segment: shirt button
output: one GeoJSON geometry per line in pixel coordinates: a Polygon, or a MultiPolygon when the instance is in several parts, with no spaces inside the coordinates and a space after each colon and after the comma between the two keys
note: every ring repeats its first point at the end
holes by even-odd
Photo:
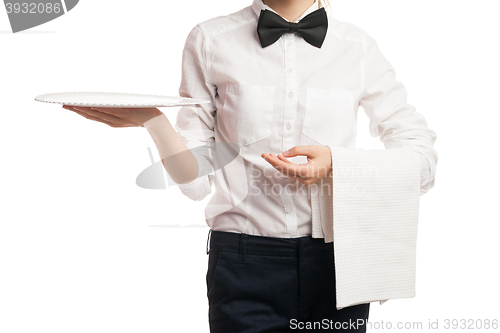
{"type": "Polygon", "coordinates": [[[289,98],[291,98],[295,95],[294,94],[293,92],[289,92],[288,95],[289,98]]]}
{"type": "Polygon", "coordinates": [[[293,72],[292,71],[292,68],[288,68],[286,72],[289,73],[293,72]]]}
{"type": "Polygon", "coordinates": [[[290,130],[292,126],[290,125],[292,124],[287,124],[286,126],[287,130],[290,130]]]}
{"type": "Polygon", "coordinates": [[[291,213],[291,209],[287,207],[285,209],[286,214],[290,214],[291,213]]]}

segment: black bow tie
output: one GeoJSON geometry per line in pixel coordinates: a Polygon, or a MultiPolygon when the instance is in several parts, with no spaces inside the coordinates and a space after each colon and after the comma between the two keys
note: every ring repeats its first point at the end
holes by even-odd
{"type": "Polygon", "coordinates": [[[269,10],[261,10],[257,27],[257,31],[262,47],[267,47],[275,42],[285,33],[297,32],[302,36],[305,41],[314,46],[320,48],[326,35],[328,24],[326,12],[323,7],[305,16],[298,23],[288,22],[277,14],[269,10]]]}

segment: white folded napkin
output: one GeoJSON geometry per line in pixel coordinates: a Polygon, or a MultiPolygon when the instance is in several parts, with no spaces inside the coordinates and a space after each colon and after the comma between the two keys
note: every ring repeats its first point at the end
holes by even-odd
{"type": "Polygon", "coordinates": [[[353,305],[377,301],[384,302],[389,299],[415,297],[416,245],[420,190],[421,159],[418,152],[407,148],[381,149],[370,150],[332,146],[333,184],[325,183],[323,187],[333,185],[333,191],[323,193],[320,197],[321,213],[327,215],[321,217],[325,242],[334,242],[334,256],[336,272],[337,309],[353,305]]]}

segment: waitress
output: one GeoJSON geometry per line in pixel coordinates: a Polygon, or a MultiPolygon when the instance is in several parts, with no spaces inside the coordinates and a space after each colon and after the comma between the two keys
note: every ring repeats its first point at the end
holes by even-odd
{"type": "Polygon", "coordinates": [[[113,127],[144,126],[152,136],[168,173],[177,182],[182,193],[193,200],[201,200],[214,191],[205,211],[209,232],[208,269],[206,277],[208,293],[210,331],[219,333],[296,331],[301,328],[317,332],[366,332],[370,303],[357,304],[339,309],[336,305],[335,272],[333,242],[327,243],[315,208],[317,191],[332,188],[332,158],[329,146],[354,147],[356,136],[356,113],[360,105],[370,119],[370,133],[380,138],[387,148],[402,146],[408,140],[419,140],[422,165],[421,188],[424,193],[433,187],[436,157],[433,147],[435,133],[427,127],[425,119],[406,102],[406,90],[396,79],[393,69],[378,49],[377,44],[365,31],[351,24],[338,21],[326,12],[324,0],[254,0],[251,5],[226,16],[219,16],[197,24],[190,32],[183,51],[180,96],[210,100],[210,103],[180,108],[174,130],[166,117],[157,109],[138,109],[133,112],[112,115],[112,109],[68,108],[88,118],[103,122],[113,127]],[[222,168],[216,167],[229,148],[238,150],[237,157],[222,168]],[[214,148],[213,142],[230,144],[222,149],[214,148]],[[201,146],[210,147],[195,153],[188,150],[201,146]]]}

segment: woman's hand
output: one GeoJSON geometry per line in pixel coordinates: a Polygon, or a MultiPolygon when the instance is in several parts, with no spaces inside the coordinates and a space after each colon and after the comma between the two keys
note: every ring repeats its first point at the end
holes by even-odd
{"type": "Polygon", "coordinates": [[[89,107],[71,106],[63,105],[63,108],[74,112],[88,119],[100,122],[108,125],[111,127],[142,127],[145,122],[163,113],[158,108],[118,108],[96,107],[89,107]]]}
{"type": "Polygon", "coordinates": [[[312,184],[317,182],[321,179],[331,176],[332,168],[332,160],[330,148],[326,146],[308,145],[306,146],[296,146],[290,149],[285,153],[277,155],[263,153],[261,156],[281,173],[304,184],[312,184]],[[307,157],[308,162],[304,164],[295,164],[286,159],[286,157],[292,157],[302,155],[308,156],[307,157]]]}

